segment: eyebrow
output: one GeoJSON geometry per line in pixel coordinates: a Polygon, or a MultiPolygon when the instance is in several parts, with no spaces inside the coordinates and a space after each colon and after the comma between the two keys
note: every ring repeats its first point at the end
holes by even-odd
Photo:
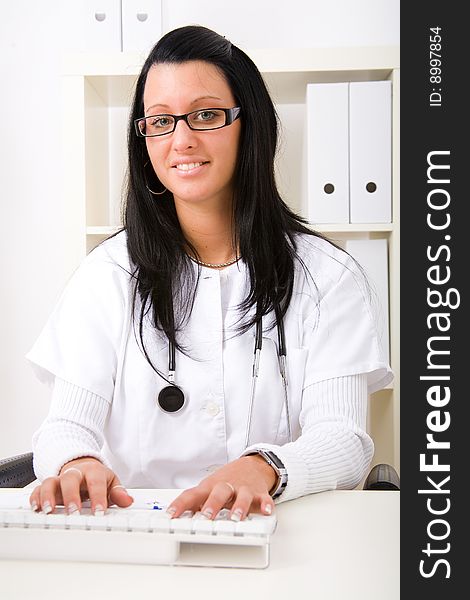
{"type": "MultiPolygon", "coordinates": [[[[219,97],[210,95],[206,95],[197,98],[191,101],[189,105],[193,105],[198,103],[203,100],[209,99],[221,101],[223,100],[219,97]]],[[[145,112],[146,113],[150,110],[155,108],[156,107],[161,107],[167,109],[169,109],[169,105],[165,104],[157,103],[150,106],[149,106],[145,112]]]]}

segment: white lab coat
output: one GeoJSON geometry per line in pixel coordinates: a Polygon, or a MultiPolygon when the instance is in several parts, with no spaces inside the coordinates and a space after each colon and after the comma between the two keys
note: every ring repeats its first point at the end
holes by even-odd
{"type": "MultiPolygon", "coordinates": [[[[110,403],[110,412],[105,426],[103,454],[128,487],[186,488],[196,484],[217,467],[237,458],[245,448],[254,346],[254,329],[241,336],[234,335],[234,325],[240,321],[235,308],[246,296],[247,272],[243,260],[223,270],[202,268],[193,310],[182,339],[191,356],[177,352],[175,382],[184,390],[186,401],[183,411],[171,414],[163,413],[156,401],[160,389],[167,385],[150,367],[139,347],[131,320],[132,294],[129,262],[124,231],[91,252],[72,276],[42,332],[27,356],[40,379],[52,385],[55,376],[95,393],[110,403]]],[[[294,294],[285,321],[289,399],[293,438],[299,438],[307,409],[302,404],[302,390],[313,383],[331,378],[362,373],[367,374],[369,393],[385,386],[393,377],[381,353],[372,307],[362,277],[351,259],[324,241],[310,236],[299,236],[299,250],[314,279],[315,285],[307,280],[301,267],[297,265],[294,294]]],[[[282,445],[288,441],[283,389],[278,366],[276,329],[268,331],[269,318],[266,322],[249,442],[282,445]]],[[[167,376],[168,370],[168,343],[147,324],[145,336],[147,350],[156,367],[167,376]]]]}

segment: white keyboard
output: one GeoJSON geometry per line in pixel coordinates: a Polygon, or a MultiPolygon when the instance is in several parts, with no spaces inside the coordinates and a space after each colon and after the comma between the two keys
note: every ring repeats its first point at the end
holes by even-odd
{"type": "Polygon", "coordinates": [[[135,501],[131,508],[125,509],[114,507],[108,509],[104,516],[94,516],[85,504],[80,515],[66,515],[63,507],[57,507],[53,514],[35,513],[29,508],[0,506],[0,558],[11,559],[92,561],[125,563],[247,567],[263,568],[269,565],[269,547],[270,537],[276,529],[277,520],[275,515],[267,516],[251,513],[244,520],[237,522],[230,520],[230,511],[223,509],[214,520],[206,520],[199,514],[184,513],[180,518],[170,519],[165,508],[181,490],[129,490],[135,501]]]}

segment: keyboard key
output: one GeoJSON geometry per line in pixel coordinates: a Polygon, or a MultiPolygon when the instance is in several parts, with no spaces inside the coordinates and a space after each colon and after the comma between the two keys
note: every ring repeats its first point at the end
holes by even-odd
{"type": "Polygon", "coordinates": [[[97,516],[90,513],[82,517],[86,520],[85,521],[87,529],[101,531],[106,530],[110,528],[109,523],[108,516],[106,513],[102,516],[97,516]]]}
{"type": "Polygon", "coordinates": [[[192,519],[193,515],[192,511],[189,510],[182,513],[179,518],[175,518],[170,520],[170,531],[174,533],[178,532],[183,533],[191,533],[192,529],[192,519]]]}
{"type": "Polygon", "coordinates": [[[220,512],[216,515],[215,520],[216,522],[225,520],[230,519],[230,510],[225,508],[224,508],[219,511],[220,512]]]}
{"type": "Polygon", "coordinates": [[[51,529],[66,529],[66,514],[62,512],[58,514],[53,513],[46,515],[46,519],[45,521],[47,526],[51,529]]]}
{"type": "Polygon", "coordinates": [[[46,523],[46,514],[42,512],[37,513],[32,511],[26,511],[24,516],[24,520],[25,526],[43,528],[46,523]]]}
{"type": "Polygon", "coordinates": [[[241,535],[257,535],[255,536],[269,535],[274,530],[275,518],[266,516],[256,515],[249,515],[246,519],[236,523],[236,534],[241,535]]]}
{"type": "Polygon", "coordinates": [[[236,523],[230,520],[219,520],[221,521],[216,521],[214,526],[214,530],[217,535],[223,535],[234,536],[236,529],[236,523]]]}
{"type": "Polygon", "coordinates": [[[192,520],[192,531],[197,534],[212,534],[214,527],[214,521],[203,517],[201,512],[196,512],[192,520]]]}
{"type": "Polygon", "coordinates": [[[151,531],[150,520],[150,511],[130,511],[128,519],[129,529],[137,531],[151,531]]]}
{"type": "Polygon", "coordinates": [[[155,532],[170,533],[170,516],[166,513],[162,511],[152,511],[150,514],[150,528],[155,532]]]}
{"type": "Polygon", "coordinates": [[[86,523],[86,519],[85,515],[82,515],[77,513],[77,514],[66,515],[65,521],[67,529],[81,529],[83,530],[87,528],[86,523]]]}
{"type": "Polygon", "coordinates": [[[12,512],[7,511],[3,514],[4,522],[8,522],[9,526],[14,527],[24,527],[25,521],[25,516],[24,511],[16,510],[18,511],[10,511],[12,512]]]}
{"type": "MultiPolygon", "coordinates": [[[[121,531],[126,531],[129,529],[128,520],[128,516],[125,511],[120,511],[115,509],[111,509],[107,515],[103,518],[107,518],[108,528],[112,530],[121,531]]],[[[97,518],[102,518],[100,517],[94,517],[97,518]]]]}
{"type": "Polygon", "coordinates": [[[217,514],[214,523],[214,530],[215,534],[221,536],[225,535],[229,536],[233,536],[235,532],[235,523],[230,518],[230,510],[225,508],[217,514]]]}

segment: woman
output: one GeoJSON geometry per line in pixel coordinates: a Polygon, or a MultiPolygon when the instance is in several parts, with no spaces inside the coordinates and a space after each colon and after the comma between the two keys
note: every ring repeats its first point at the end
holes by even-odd
{"type": "Polygon", "coordinates": [[[54,384],[50,413],[33,438],[35,472],[42,483],[31,493],[31,507],[49,512],[62,502],[70,513],[80,510],[82,498],[89,496],[94,514],[101,514],[111,502],[124,507],[133,503],[125,487],[185,488],[168,509],[173,518],[190,509],[212,519],[224,507],[230,508],[233,520],[243,519],[251,510],[270,514],[277,502],[328,489],[355,487],[365,474],[373,453],[373,443],[365,431],[367,395],[389,383],[392,374],[380,353],[369,297],[362,273],[350,256],[312,231],[282,202],[273,177],[278,128],[276,113],[259,71],[246,55],[226,39],[205,27],[189,26],[167,33],[153,48],[138,79],[129,127],[129,176],[123,230],[89,254],[72,277],[51,318],[28,356],[42,379],[54,384]]]}

